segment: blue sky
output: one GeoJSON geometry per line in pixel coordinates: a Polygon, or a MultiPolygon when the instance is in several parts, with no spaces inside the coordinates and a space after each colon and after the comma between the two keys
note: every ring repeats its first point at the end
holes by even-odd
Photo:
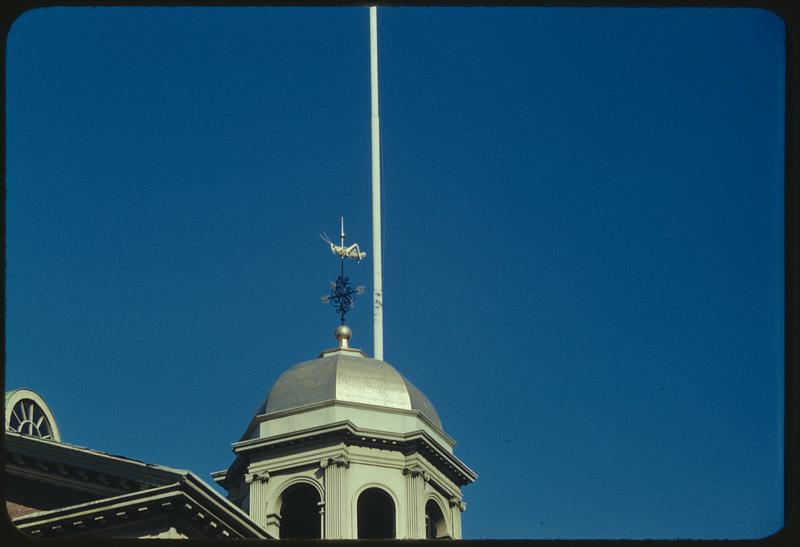
{"type": "MultiPolygon", "coordinates": [[[[470,538],[756,538],[780,529],[783,509],[783,246],[784,26],[771,12],[747,9],[381,9],[379,15],[383,196],[385,358],[430,396],[456,445],[456,454],[480,475],[465,492],[464,536],[470,538]]],[[[49,401],[66,441],[196,472],[204,477],[232,462],[231,448],[279,373],[333,345],[336,313],[319,302],[338,266],[317,234],[334,233],[343,214],[349,238],[371,252],[368,14],[367,9],[53,8],[27,12],[13,25],[7,43],[6,388],[31,387],[49,401]]],[[[355,346],[372,354],[371,299],[364,295],[349,316],[355,346]]],[[[371,292],[370,258],[347,272],[371,292]]]]}

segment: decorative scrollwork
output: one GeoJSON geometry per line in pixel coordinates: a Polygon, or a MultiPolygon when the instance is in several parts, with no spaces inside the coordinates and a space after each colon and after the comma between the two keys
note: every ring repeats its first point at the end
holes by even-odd
{"type": "Polygon", "coordinates": [[[269,472],[263,471],[264,472],[247,473],[244,475],[245,483],[249,484],[255,482],[265,483],[269,480],[270,476],[269,472]]]}
{"type": "Polygon", "coordinates": [[[461,513],[462,512],[466,511],[466,504],[461,497],[453,496],[448,501],[450,507],[457,507],[461,513]]]}
{"type": "Polygon", "coordinates": [[[409,475],[413,478],[418,477],[422,477],[425,482],[428,482],[430,479],[428,472],[418,465],[414,465],[409,467],[405,467],[402,471],[403,475],[409,475]]]}
{"type": "Polygon", "coordinates": [[[344,276],[338,276],[335,283],[331,283],[331,292],[327,299],[339,313],[341,323],[345,324],[345,316],[354,305],[355,295],[363,294],[364,286],[354,288],[348,277],[344,276]]]}
{"type": "Polygon", "coordinates": [[[341,454],[334,457],[323,458],[320,462],[320,466],[323,470],[330,465],[333,465],[337,467],[350,468],[350,460],[345,454],[341,454]]]}

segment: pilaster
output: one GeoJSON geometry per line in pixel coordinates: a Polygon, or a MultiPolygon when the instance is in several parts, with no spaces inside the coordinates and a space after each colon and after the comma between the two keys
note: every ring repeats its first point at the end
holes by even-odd
{"type": "Polygon", "coordinates": [[[350,459],[344,454],[320,460],[320,467],[323,471],[325,496],[324,503],[324,525],[322,537],[326,539],[347,539],[349,535],[349,509],[346,499],[346,481],[345,472],[350,466],[350,459]]]}
{"type": "Polygon", "coordinates": [[[406,524],[407,530],[407,539],[425,539],[425,517],[424,500],[425,484],[429,479],[428,473],[419,465],[414,465],[409,467],[405,467],[402,472],[406,479],[406,510],[407,520],[406,524]]]}
{"type": "Polygon", "coordinates": [[[274,538],[280,538],[280,528],[281,516],[278,514],[273,512],[266,515],[266,525],[265,527],[268,533],[274,538]]]}
{"type": "Polygon", "coordinates": [[[454,496],[449,499],[450,514],[452,525],[452,533],[454,539],[462,539],[461,520],[461,513],[466,510],[466,504],[460,496],[454,496]]]}
{"type": "Polygon", "coordinates": [[[254,522],[266,528],[267,524],[267,513],[268,509],[267,492],[267,484],[270,477],[269,473],[265,471],[251,473],[246,473],[244,477],[245,482],[249,487],[249,515],[254,522]]]}

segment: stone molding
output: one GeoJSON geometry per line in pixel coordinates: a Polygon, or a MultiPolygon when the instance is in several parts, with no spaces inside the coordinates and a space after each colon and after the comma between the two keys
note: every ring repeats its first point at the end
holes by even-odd
{"type": "Polygon", "coordinates": [[[281,515],[273,512],[274,513],[268,513],[266,516],[266,523],[269,527],[270,526],[274,525],[280,527],[281,515]]]}

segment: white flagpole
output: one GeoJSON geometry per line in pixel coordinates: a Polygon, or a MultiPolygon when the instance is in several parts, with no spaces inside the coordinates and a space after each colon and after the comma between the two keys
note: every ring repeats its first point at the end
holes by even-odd
{"type": "Polygon", "coordinates": [[[382,293],[382,262],[381,239],[381,223],[380,166],[379,110],[378,101],[377,36],[377,21],[376,6],[369,7],[370,15],[370,49],[371,95],[371,123],[372,145],[372,206],[373,222],[372,226],[373,246],[373,276],[374,298],[373,316],[374,358],[383,361],[383,326],[382,293]]]}

